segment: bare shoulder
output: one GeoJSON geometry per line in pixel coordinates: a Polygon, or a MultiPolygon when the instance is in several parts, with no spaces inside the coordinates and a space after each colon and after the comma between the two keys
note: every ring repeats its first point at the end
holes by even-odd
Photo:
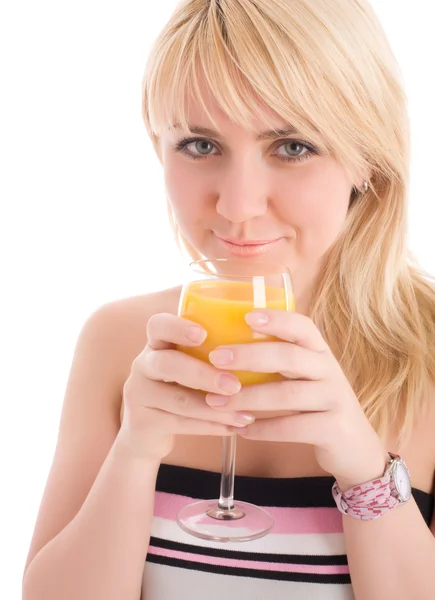
{"type": "Polygon", "coordinates": [[[177,314],[178,304],[181,291],[181,286],[143,295],[122,299],[108,304],[103,307],[107,314],[108,325],[116,339],[116,364],[118,387],[118,391],[114,409],[121,425],[123,415],[123,387],[130,374],[133,361],[142,351],[147,343],[146,329],[148,320],[156,313],[168,313],[177,314]]]}
{"type": "Polygon", "coordinates": [[[176,312],[180,290],[175,288],[152,294],[133,297],[106,303],[95,310],[86,320],[77,339],[63,402],[56,449],[40,506],[25,567],[26,570],[36,554],[72,520],[83,504],[111,447],[119,432],[123,385],[131,370],[131,364],[146,344],[146,325],[149,318],[157,312],[176,312]]]}
{"type": "Polygon", "coordinates": [[[125,320],[125,324],[132,323],[136,319],[146,319],[159,312],[168,312],[177,313],[178,303],[181,290],[181,286],[171,288],[147,294],[134,296],[115,301],[106,305],[107,307],[111,306],[117,313],[119,317],[123,316],[125,320]]]}
{"type": "Polygon", "coordinates": [[[143,349],[147,342],[146,331],[147,323],[151,316],[158,313],[177,313],[179,297],[182,287],[176,287],[152,293],[129,297],[106,304],[100,309],[105,313],[112,335],[116,337],[117,345],[118,364],[120,371],[119,380],[121,387],[129,375],[131,364],[134,359],[143,349]]]}

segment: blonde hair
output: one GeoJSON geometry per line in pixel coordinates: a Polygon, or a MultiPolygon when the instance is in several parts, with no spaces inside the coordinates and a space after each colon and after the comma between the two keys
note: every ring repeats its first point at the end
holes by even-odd
{"type": "MultiPolygon", "coordinates": [[[[146,127],[157,153],[161,131],[179,123],[187,132],[186,103],[193,94],[213,123],[198,82],[202,74],[222,110],[233,122],[250,128],[253,115],[260,115],[267,124],[266,106],[338,160],[356,183],[363,173],[371,172],[369,189],[362,197],[354,191],[344,227],[328,251],[316,286],[310,316],[321,332],[341,366],[373,427],[384,441],[394,428],[399,451],[408,443],[417,417],[424,417],[430,405],[430,391],[435,378],[435,279],[421,269],[406,246],[410,151],[407,105],[399,69],[379,20],[366,0],[183,0],[159,36],[149,56],[143,83],[143,115],[146,127]]],[[[180,245],[194,259],[201,257],[179,230],[170,210],[170,218],[180,245]]]]}

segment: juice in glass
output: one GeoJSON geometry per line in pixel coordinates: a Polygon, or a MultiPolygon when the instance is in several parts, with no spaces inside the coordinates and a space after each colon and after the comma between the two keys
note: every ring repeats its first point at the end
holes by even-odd
{"type": "MultiPolygon", "coordinates": [[[[266,285],[262,306],[255,306],[254,299],[253,284],[248,282],[206,280],[194,282],[187,288],[180,300],[180,306],[179,315],[200,325],[209,333],[203,345],[194,348],[182,346],[177,347],[183,352],[207,362],[209,353],[218,346],[230,344],[240,344],[273,341],[278,338],[254,332],[246,323],[244,317],[247,313],[255,309],[268,308],[295,311],[293,295],[288,301],[284,289],[266,285]]],[[[246,371],[231,371],[238,377],[243,386],[282,380],[282,376],[276,373],[257,373],[246,371]]]]}

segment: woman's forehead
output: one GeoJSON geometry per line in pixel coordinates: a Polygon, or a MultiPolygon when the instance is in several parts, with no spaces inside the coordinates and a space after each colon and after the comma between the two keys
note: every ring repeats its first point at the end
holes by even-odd
{"type": "Polygon", "coordinates": [[[207,93],[202,102],[197,98],[192,95],[186,104],[186,109],[183,115],[184,119],[178,119],[175,114],[172,122],[168,124],[169,128],[183,128],[183,122],[188,125],[189,131],[206,135],[213,135],[218,138],[219,134],[224,135],[227,130],[242,129],[247,130],[254,135],[260,136],[266,139],[267,137],[266,133],[271,130],[285,132],[290,135],[298,130],[281,117],[274,111],[259,100],[258,111],[249,110],[249,124],[241,122],[226,113],[213,96],[207,93]]]}

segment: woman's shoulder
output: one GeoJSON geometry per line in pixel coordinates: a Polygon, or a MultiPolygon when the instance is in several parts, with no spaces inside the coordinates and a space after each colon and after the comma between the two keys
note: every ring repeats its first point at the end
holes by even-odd
{"type": "Polygon", "coordinates": [[[107,302],[96,310],[93,317],[106,324],[107,334],[117,345],[121,357],[128,362],[132,354],[136,357],[146,344],[146,337],[147,321],[156,313],[168,313],[177,314],[179,298],[181,291],[181,286],[145,294],[127,297],[107,302]]]}
{"type": "Polygon", "coordinates": [[[113,334],[118,338],[133,341],[134,339],[142,340],[144,333],[146,336],[146,325],[151,316],[157,313],[169,312],[175,314],[177,313],[179,299],[181,291],[181,286],[145,294],[132,296],[110,301],[102,305],[95,310],[89,318],[89,320],[98,320],[105,323],[109,333],[113,334]]]}
{"type": "Polygon", "coordinates": [[[181,286],[170,288],[140,295],[131,296],[107,302],[101,306],[100,310],[105,310],[112,313],[115,318],[122,318],[127,319],[142,318],[148,315],[148,319],[153,314],[160,312],[176,312],[178,307],[178,301],[181,290],[181,286]]]}
{"type": "Polygon", "coordinates": [[[179,298],[181,291],[181,286],[176,287],[141,295],[127,297],[108,302],[98,308],[89,319],[100,323],[98,330],[103,331],[107,347],[113,348],[112,362],[115,362],[114,369],[117,373],[119,395],[117,403],[117,410],[121,409],[121,420],[122,418],[122,389],[131,372],[131,366],[135,358],[140,354],[147,344],[147,322],[156,313],[168,313],[177,314],[179,298]]]}

